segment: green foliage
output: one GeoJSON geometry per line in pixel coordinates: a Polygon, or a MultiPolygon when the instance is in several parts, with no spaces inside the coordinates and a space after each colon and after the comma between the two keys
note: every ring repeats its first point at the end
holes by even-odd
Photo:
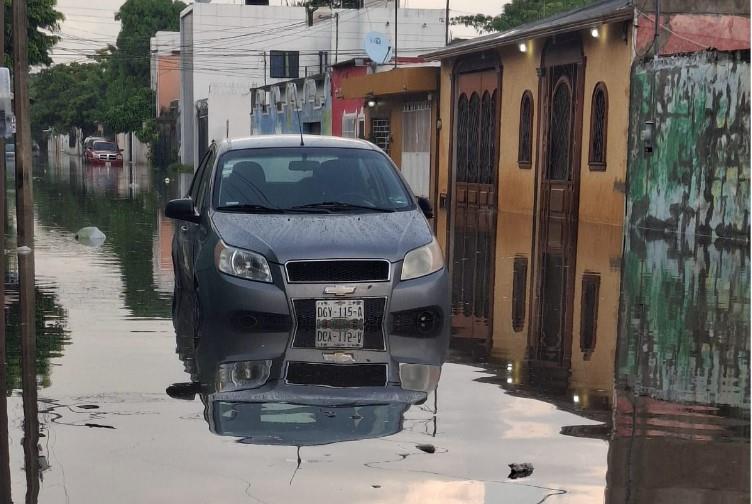
{"type": "Polygon", "coordinates": [[[482,32],[501,32],[514,28],[523,24],[545,18],[558,13],[577,8],[593,3],[594,0],[514,0],[504,5],[502,13],[496,16],[488,16],[480,14],[452,18],[452,24],[470,26],[482,32]]]}
{"type": "MultiPolygon", "coordinates": [[[[28,41],[28,56],[30,65],[49,65],[53,62],[50,57],[50,50],[61,38],[55,33],[59,32],[59,23],[64,20],[64,15],[55,9],[58,0],[27,0],[28,27],[27,31],[28,41]]],[[[13,51],[12,32],[12,4],[10,0],[5,0],[4,5],[5,10],[4,19],[5,25],[4,30],[6,58],[6,64],[11,64],[13,51]]]]}
{"type": "MultiPolygon", "coordinates": [[[[155,98],[150,86],[150,38],[159,30],[179,30],[179,12],[185,8],[184,2],[169,0],[127,0],[116,14],[115,18],[121,21],[121,30],[117,39],[117,46],[110,46],[100,49],[91,59],[91,63],[59,65],[46,69],[32,77],[30,93],[32,100],[32,130],[37,139],[41,137],[42,130],[51,127],[58,132],[64,132],[74,127],[82,128],[85,135],[96,130],[100,124],[109,132],[134,132],[143,142],[155,142],[158,132],[155,121],[155,98]]],[[[55,0],[29,0],[30,4],[54,4],[55,0]]]]}
{"type": "Polygon", "coordinates": [[[59,132],[66,132],[75,126],[81,128],[86,135],[95,131],[101,119],[101,108],[106,87],[105,74],[101,65],[96,63],[72,63],[68,65],[57,65],[30,76],[30,94],[34,101],[31,111],[32,130],[37,138],[41,130],[50,127],[59,132]]]}

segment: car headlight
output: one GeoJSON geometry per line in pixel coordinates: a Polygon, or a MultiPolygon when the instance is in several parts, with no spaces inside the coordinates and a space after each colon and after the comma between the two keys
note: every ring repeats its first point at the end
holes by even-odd
{"type": "Polygon", "coordinates": [[[434,237],[430,243],[416,249],[412,250],[406,254],[402,265],[401,280],[406,280],[421,277],[435,272],[441,269],[444,265],[443,254],[435,238],[434,237]]]}
{"type": "Polygon", "coordinates": [[[244,361],[225,363],[219,365],[217,372],[217,392],[230,392],[240,390],[251,389],[261,387],[269,380],[272,360],[263,360],[261,361],[244,361]]]}
{"type": "Polygon", "coordinates": [[[228,246],[220,241],[217,245],[215,251],[215,259],[217,267],[220,271],[229,275],[256,281],[271,283],[272,279],[271,271],[267,261],[263,256],[257,253],[228,246]]]}

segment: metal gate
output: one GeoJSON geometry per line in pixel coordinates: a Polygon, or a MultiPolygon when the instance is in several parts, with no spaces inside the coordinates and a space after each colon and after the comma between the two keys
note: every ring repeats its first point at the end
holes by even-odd
{"type": "Polygon", "coordinates": [[[451,255],[453,336],[491,341],[494,270],[494,258],[497,211],[497,183],[499,96],[500,72],[498,68],[460,73],[456,76],[454,169],[455,173],[452,191],[451,255]]]}

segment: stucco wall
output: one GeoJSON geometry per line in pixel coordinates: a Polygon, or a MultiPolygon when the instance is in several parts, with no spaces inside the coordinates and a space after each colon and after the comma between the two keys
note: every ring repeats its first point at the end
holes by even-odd
{"type": "Polygon", "coordinates": [[[631,127],[630,136],[633,140],[630,151],[627,215],[632,226],[662,231],[677,231],[684,234],[745,241],[749,241],[750,159],[750,63],[735,53],[707,52],[662,58],[635,63],[632,78],[631,127]],[[639,139],[645,122],[652,119],[656,122],[652,154],[645,154],[645,143],[639,139]],[[655,103],[651,100],[653,82],[655,82],[655,103]]]}
{"type": "Polygon", "coordinates": [[[208,101],[208,126],[209,142],[214,141],[219,142],[226,138],[246,137],[250,135],[251,94],[247,86],[223,83],[217,83],[210,86],[208,101]]]}
{"type": "Polygon", "coordinates": [[[168,110],[172,101],[179,99],[180,93],[180,82],[179,77],[180,59],[180,55],[160,55],[156,57],[157,84],[156,82],[157,115],[164,110],[168,110]]]}

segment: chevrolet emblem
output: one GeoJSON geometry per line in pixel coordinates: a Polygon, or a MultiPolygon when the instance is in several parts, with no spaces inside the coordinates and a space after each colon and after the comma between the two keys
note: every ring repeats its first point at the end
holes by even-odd
{"type": "Polygon", "coordinates": [[[324,288],[324,294],[339,296],[343,296],[355,293],[356,288],[355,286],[337,285],[335,286],[329,286],[324,288]]]}

